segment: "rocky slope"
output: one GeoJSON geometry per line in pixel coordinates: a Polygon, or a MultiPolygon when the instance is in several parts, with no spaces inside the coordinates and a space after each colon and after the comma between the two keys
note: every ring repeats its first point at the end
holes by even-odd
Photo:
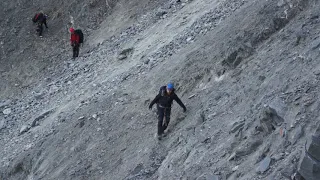
{"type": "Polygon", "coordinates": [[[62,2],[19,2],[4,1],[1,23],[1,51],[0,122],[0,178],[5,179],[197,179],[287,179],[295,172],[303,154],[305,143],[319,125],[318,100],[320,68],[318,64],[319,44],[319,2],[315,0],[271,0],[267,1],[249,0],[215,0],[163,1],[118,1],[62,2]],[[147,107],[158,91],[159,87],[172,80],[177,88],[177,93],[189,110],[184,114],[178,105],[174,105],[167,136],[161,142],[154,138],[157,123],[155,110],[149,111],[147,107]],[[86,41],[78,59],[72,61],[67,29],[72,25],[83,29],[86,35],[86,41]],[[49,30],[44,32],[44,39],[39,39],[34,33],[30,18],[40,8],[49,14],[49,30]]]}

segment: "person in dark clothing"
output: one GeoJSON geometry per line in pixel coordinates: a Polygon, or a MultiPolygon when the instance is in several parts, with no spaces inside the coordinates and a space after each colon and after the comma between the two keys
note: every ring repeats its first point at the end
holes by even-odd
{"type": "Polygon", "coordinates": [[[149,109],[151,110],[153,105],[157,102],[158,118],[158,131],[157,133],[159,141],[162,137],[164,132],[167,128],[170,121],[171,109],[172,104],[174,99],[181,107],[182,107],[184,112],[186,112],[186,107],[175,93],[174,90],[174,86],[171,82],[166,86],[162,86],[159,93],[149,105],[149,109]]]}
{"type": "Polygon", "coordinates": [[[46,20],[47,20],[47,15],[46,15],[41,12],[37,14],[36,14],[33,19],[32,19],[34,23],[37,23],[37,27],[36,31],[38,32],[40,37],[42,37],[43,27],[43,23],[47,29],[48,28],[46,20]]]}
{"type": "Polygon", "coordinates": [[[73,48],[73,58],[74,58],[78,57],[79,53],[80,41],[80,37],[77,33],[76,35],[74,28],[70,28],[71,37],[70,39],[71,45],[73,48]]]}

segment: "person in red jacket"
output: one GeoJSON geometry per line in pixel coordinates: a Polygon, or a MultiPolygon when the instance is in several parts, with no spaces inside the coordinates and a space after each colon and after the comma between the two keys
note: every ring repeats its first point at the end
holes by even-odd
{"type": "Polygon", "coordinates": [[[80,41],[80,37],[77,33],[76,35],[74,28],[70,28],[71,37],[70,39],[71,45],[73,48],[73,58],[74,58],[78,57],[79,53],[80,41]]]}

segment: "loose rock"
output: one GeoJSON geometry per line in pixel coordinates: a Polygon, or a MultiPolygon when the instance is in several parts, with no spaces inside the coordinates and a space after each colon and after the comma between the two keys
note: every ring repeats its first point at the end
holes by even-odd
{"type": "Polygon", "coordinates": [[[146,59],[145,61],[144,59],[144,64],[149,64],[150,60],[151,59],[146,59]]]}
{"type": "Polygon", "coordinates": [[[284,120],[283,118],[279,116],[275,110],[275,109],[272,108],[268,106],[265,106],[263,110],[263,112],[260,120],[260,124],[263,129],[264,132],[267,133],[271,133],[274,129],[275,131],[275,127],[281,125],[284,120]]]}
{"type": "Polygon", "coordinates": [[[20,135],[26,132],[30,129],[30,126],[28,125],[23,125],[20,130],[19,133],[20,135]]]}
{"type": "Polygon", "coordinates": [[[303,135],[303,130],[302,126],[298,126],[298,127],[295,131],[292,137],[291,143],[294,144],[296,143],[299,138],[303,135]]]}
{"type": "Polygon", "coordinates": [[[234,166],[236,167],[232,168],[232,171],[237,171],[239,167],[240,166],[234,166]]]}
{"type": "Polygon", "coordinates": [[[1,120],[0,123],[0,130],[5,128],[5,120],[1,120]]]}
{"type": "Polygon", "coordinates": [[[271,162],[271,158],[268,156],[263,159],[265,160],[262,160],[259,164],[259,165],[256,170],[257,173],[263,173],[268,170],[271,162]]]}
{"type": "Polygon", "coordinates": [[[205,173],[203,174],[199,177],[195,180],[220,180],[219,176],[205,173]]]}
{"type": "Polygon", "coordinates": [[[157,17],[161,17],[165,15],[166,13],[167,15],[167,12],[163,10],[161,10],[157,12],[156,15],[157,17]]]}
{"type": "Polygon", "coordinates": [[[127,58],[127,56],[123,54],[120,54],[118,57],[119,60],[123,60],[127,58]]]}
{"type": "Polygon", "coordinates": [[[130,55],[133,51],[133,48],[128,48],[123,50],[119,53],[118,58],[119,60],[123,60],[127,58],[129,54],[130,55]]]}
{"type": "Polygon", "coordinates": [[[228,161],[229,161],[233,160],[236,156],[236,153],[234,152],[229,156],[228,161]]]}
{"type": "Polygon", "coordinates": [[[6,108],[8,109],[3,110],[3,114],[6,115],[12,114],[11,113],[11,108],[6,108]]]}
{"type": "Polygon", "coordinates": [[[271,158],[274,159],[276,161],[280,160],[284,158],[284,153],[279,153],[281,154],[276,154],[271,158]]]}
{"type": "Polygon", "coordinates": [[[196,96],[194,93],[193,95],[189,96],[188,99],[190,99],[196,96]]]}
{"type": "Polygon", "coordinates": [[[230,129],[230,133],[234,133],[238,131],[239,129],[243,129],[243,127],[245,124],[244,119],[243,121],[239,121],[234,123],[232,126],[231,131],[230,129]]]}
{"type": "Polygon", "coordinates": [[[1,103],[0,104],[0,108],[7,106],[12,102],[9,100],[7,100],[1,103]]]}

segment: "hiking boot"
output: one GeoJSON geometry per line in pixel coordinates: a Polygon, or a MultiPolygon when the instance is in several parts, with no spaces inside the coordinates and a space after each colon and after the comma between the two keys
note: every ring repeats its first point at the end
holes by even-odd
{"type": "Polygon", "coordinates": [[[164,134],[162,134],[162,138],[166,137],[167,135],[168,134],[164,132],[164,134]]]}
{"type": "Polygon", "coordinates": [[[155,139],[156,138],[159,140],[161,140],[163,135],[160,135],[156,133],[155,135],[155,139]]]}

